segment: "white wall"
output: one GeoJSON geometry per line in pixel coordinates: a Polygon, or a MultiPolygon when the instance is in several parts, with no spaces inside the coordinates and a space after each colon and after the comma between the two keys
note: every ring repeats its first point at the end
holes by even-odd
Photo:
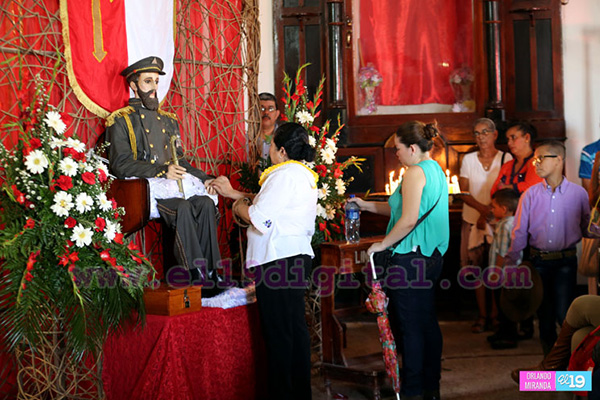
{"type": "Polygon", "coordinates": [[[600,0],[571,0],[563,9],[563,57],[566,131],[567,139],[567,154],[566,173],[569,180],[579,183],[578,173],[580,152],[583,146],[600,139],[600,0]]]}
{"type": "Polygon", "coordinates": [[[259,63],[258,90],[259,93],[265,92],[274,93],[274,48],[273,44],[274,40],[273,27],[273,21],[272,0],[259,0],[259,16],[261,40],[261,51],[259,63]]]}

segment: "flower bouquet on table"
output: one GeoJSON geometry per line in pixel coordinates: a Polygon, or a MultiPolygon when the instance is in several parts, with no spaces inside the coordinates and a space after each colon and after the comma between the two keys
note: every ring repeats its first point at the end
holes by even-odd
{"type": "Polygon", "coordinates": [[[452,71],[449,76],[449,81],[455,96],[456,103],[453,104],[452,111],[455,112],[470,112],[475,110],[475,103],[471,95],[471,90],[474,80],[474,76],[471,68],[464,66],[452,71]]]}
{"type": "Polygon", "coordinates": [[[371,114],[377,110],[377,106],[375,96],[375,89],[382,83],[383,79],[379,72],[372,63],[369,63],[365,66],[360,68],[358,74],[358,81],[360,88],[364,90],[364,105],[359,112],[362,114],[371,114]]]}
{"type": "Polygon", "coordinates": [[[88,354],[97,355],[107,335],[129,321],[141,322],[144,318],[143,288],[154,279],[154,268],[134,243],[125,244],[120,229],[120,217],[124,212],[105,192],[110,182],[105,164],[78,139],[65,134],[66,126],[60,113],[48,104],[49,97],[44,91],[40,79],[36,77],[33,99],[29,102],[25,99],[28,89],[20,83],[19,91],[20,115],[17,121],[5,125],[4,129],[19,139],[10,150],[0,144],[0,337],[10,350],[27,348],[37,352],[49,332],[60,332],[63,337],[60,351],[76,362],[88,354]]]}
{"type": "Polygon", "coordinates": [[[326,121],[321,129],[313,123],[320,113],[319,106],[322,101],[322,93],[324,82],[324,77],[320,81],[316,92],[312,100],[308,100],[308,94],[301,78],[301,72],[310,64],[304,64],[298,70],[294,81],[285,73],[284,82],[284,112],[280,119],[284,121],[296,122],[306,128],[309,134],[309,143],[316,151],[315,160],[308,165],[319,175],[317,213],[315,233],[312,239],[312,246],[317,248],[323,241],[339,240],[344,236],[344,214],[342,207],[345,203],[345,193],[347,186],[352,179],[344,177],[344,170],[353,165],[361,171],[360,164],[364,159],[353,156],[341,163],[336,161],[337,145],[340,133],[343,126],[338,118],[336,131],[330,133],[330,120],[326,121]]]}

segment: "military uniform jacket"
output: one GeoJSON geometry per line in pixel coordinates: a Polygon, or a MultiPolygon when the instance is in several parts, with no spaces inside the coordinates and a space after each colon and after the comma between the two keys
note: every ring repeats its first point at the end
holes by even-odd
{"type": "MultiPolygon", "coordinates": [[[[140,99],[130,99],[129,105],[112,113],[107,119],[107,140],[110,144],[109,149],[109,164],[111,172],[118,178],[133,177],[149,178],[154,177],[165,177],[171,160],[169,144],[171,135],[180,136],[179,125],[175,115],[161,110],[154,111],[143,108],[140,99]]],[[[194,167],[183,157],[183,148],[178,144],[177,154],[180,165],[186,168],[187,172],[195,176],[203,182],[213,177],[194,167]]]]}

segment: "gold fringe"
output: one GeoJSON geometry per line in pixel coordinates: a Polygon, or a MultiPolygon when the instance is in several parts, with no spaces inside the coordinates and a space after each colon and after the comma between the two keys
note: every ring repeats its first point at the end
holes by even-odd
{"type": "Polygon", "coordinates": [[[77,98],[89,111],[102,118],[105,118],[111,113],[97,104],[87,96],[83,90],[79,85],[75,76],[73,66],[70,42],[69,26],[68,13],[67,0],[60,0],[60,17],[62,24],[62,30],[65,52],[67,75],[71,86],[77,98]]]}
{"type": "Polygon", "coordinates": [[[133,129],[131,121],[128,114],[123,115],[123,116],[126,122],[128,128],[130,143],[133,155],[133,159],[137,161],[137,143],[134,130],[133,129]]]}
{"type": "Polygon", "coordinates": [[[177,115],[174,113],[168,112],[163,110],[159,108],[157,111],[158,114],[169,117],[172,119],[177,120],[177,115]]]}
{"type": "Polygon", "coordinates": [[[119,117],[123,117],[130,114],[136,110],[131,106],[127,106],[122,108],[115,111],[106,117],[106,127],[109,127],[113,125],[115,121],[115,118],[119,117]]]}

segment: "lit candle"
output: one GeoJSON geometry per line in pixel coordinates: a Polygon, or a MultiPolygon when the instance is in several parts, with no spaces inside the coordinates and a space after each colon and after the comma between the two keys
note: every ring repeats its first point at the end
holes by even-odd
{"type": "Polygon", "coordinates": [[[385,189],[386,195],[390,195],[391,194],[390,191],[390,184],[385,184],[385,189]]]}
{"type": "Polygon", "coordinates": [[[448,168],[446,171],[446,179],[448,186],[449,188],[450,186],[449,187],[450,184],[450,172],[448,168]]]}
{"type": "Polygon", "coordinates": [[[451,183],[449,187],[449,194],[456,194],[460,193],[460,188],[458,180],[458,178],[455,174],[451,179],[451,183]]]}

